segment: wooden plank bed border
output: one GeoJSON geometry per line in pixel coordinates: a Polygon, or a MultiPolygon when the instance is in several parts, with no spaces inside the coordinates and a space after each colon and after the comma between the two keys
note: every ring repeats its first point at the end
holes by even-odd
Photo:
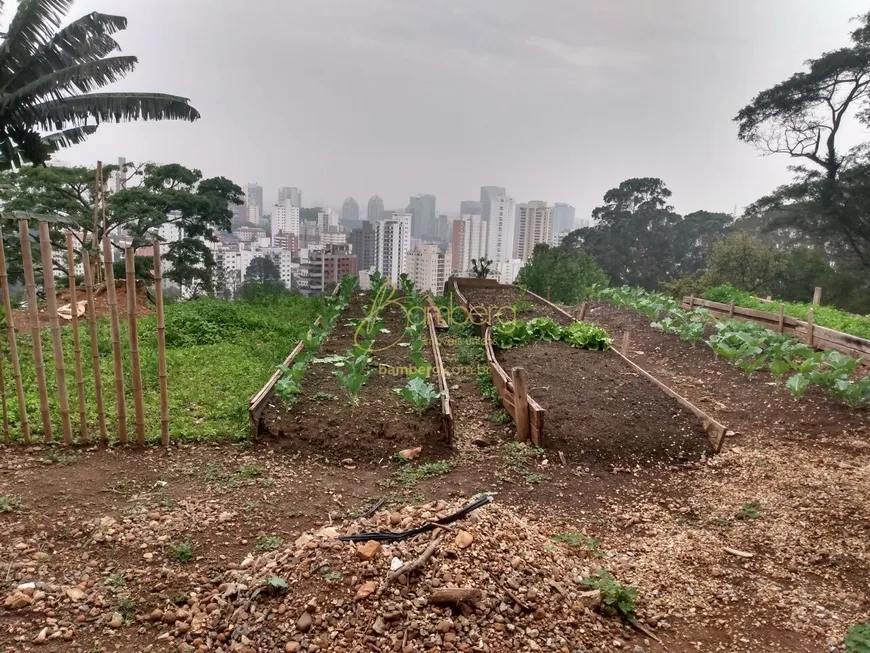
{"type": "Polygon", "coordinates": [[[452,445],[454,429],[454,422],[450,402],[449,387],[447,381],[436,330],[436,315],[438,315],[437,308],[433,306],[429,312],[427,321],[428,325],[439,388],[441,392],[441,400],[442,422],[448,446],[452,445]]]}

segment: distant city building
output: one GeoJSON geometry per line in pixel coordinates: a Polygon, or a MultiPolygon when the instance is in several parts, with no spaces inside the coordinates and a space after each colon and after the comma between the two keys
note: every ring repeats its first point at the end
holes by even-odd
{"type": "Polygon", "coordinates": [[[437,245],[427,244],[420,250],[408,252],[407,256],[406,269],[408,276],[419,290],[426,291],[436,294],[442,293],[444,284],[446,280],[446,272],[445,255],[437,245]]]}
{"type": "Polygon", "coordinates": [[[328,245],[321,249],[308,251],[305,257],[300,263],[295,286],[303,295],[308,296],[322,295],[328,287],[339,284],[344,276],[355,276],[357,272],[357,258],[351,251],[350,245],[328,245]]]}
{"type": "Polygon", "coordinates": [[[435,222],[436,218],[436,199],[434,195],[423,194],[410,197],[407,212],[413,216],[412,221],[412,235],[418,237],[433,234],[437,229],[435,222]]]}
{"type": "Polygon", "coordinates": [[[254,225],[259,225],[263,214],[262,211],[262,207],[256,204],[250,204],[250,202],[247,206],[247,221],[254,225]]]}
{"type": "Polygon", "coordinates": [[[320,236],[320,245],[341,245],[347,243],[347,232],[338,226],[333,226],[326,229],[321,229],[320,236]]]}
{"type": "Polygon", "coordinates": [[[241,226],[247,222],[247,206],[245,203],[239,204],[229,203],[229,208],[232,212],[233,215],[232,220],[232,226],[233,228],[241,226]]]}
{"type": "Polygon", "coordinates": [[[376,221],[381,219],[381,215],[384,210],[384,201],[377,195],[373,195],[368,202],[367,207],[366,219],[370,221],[376,221]]]}
{"type": "Polygon", "coordinates": [[[400,274],[405,272],[407,255],[411,248],[411,224],[412,216],[408,214],[395,213],[390,219],[378,222],[376,226],[377,235],[376,252],[376,269],[389,279],[394,284],[398,284],[400,274]]]}
{"type": "Polygon", "coordinates": [[[289,200],[292,206],[300,209],[302,205],[302,194],[300,189],[295,187],[281,187],[278,192],[278,204],[284,204],[285,201],[289,200]]]}
{"type": "Polygon", "coordinates": [[[542,201],[533,201],[526,204],[517,205],[516,212],[516,227],[517,231],[513,258],[530,261],[535,245],[542,243],[549,245],[551,241],[552,225],[552,208],[542,201]]]}
{"type": "Polygon", "coordinates": [[[359,205],[353,197],[349,197],[343,202],[341,213],[341,218],[342,222],[353,221],[359,220],[359,216],[360,210],[359,205]]]}
{"type": "Polygon", "coordinates": [[[300,222],[299,245],[299,249],[302,250],[310,248],[319,245],[320,239],[320,228],[317,222],[304,220],[300,222]]]}
{"type": "Polygon", "coordinates": [[[368,270],[374,268],[376,264],[377,233],[374,224],[368,221],[364,221],[361,227],[351,231],[349,238],[353,253],[357,256],[358,266],[358,270],[368,270]]]}
{"type": "Polygon", "coordinates": [[[511,259],[498,265],[498,282],[505,285],[513,284],[525,263],[519,259],[511,259]]]}
{"type": "Polygon", "coordinates": [[[259,219],[264,213],[263,192],[263,188],[255,183],[247,185],[246,201],[249,208],[248,212],[249,220],[256,224],[259,219]],[[257,221],[250,220],[251,213],[250,208],[252,205],[257,207],[257,221]]]}
{"type": "Polygon", "coordinates": [[[560,246],[563,242],[564,238],[570,234],[573,230],[565,230],[558,233],[553,234],[552,239],[552,246],[560,246]]]}
{"type": "Polygon", "coordinates": [[[482,205],[480,201],[465,200],[467,201],[461,201],[460,206],[460,215],[482,215],[482,205]]]}
{"type": "Polygon", "coordinates": [[[276,235],[273,233],[272,240],[272,246],[275,248],[287,250],[291,251],[295,257],[299,255],[299,237],[297,234],[288,232],[281,232],[276,235]]]}
{"type": "Polygon", "coordinates": [[[481,189],[481,198],[480,202],[481,206],[481,210],[480,214],[484,220],[489,220],[492,214],[492,204],[497,198],[506,196],[506,192],[505,188],[492,186],[483,186],[481,189]]]}
{"type": "Polygon", "coordinates": [[[436,231],[434,235],[439,241],[449,241],[450,235],[451,222],[447,214],[440,214],[436,220],[436,231]]]}
{"type": "Polygon", "coordinates": [[[514,257],[513,253],[515,236],[515,225],[516,217],[515,202],[513,198],[503,195],[495,197],[490,197],[488,206],[489,214],[486,253],[486,257],[494,262],[494,268],[514,257]]]}
{"type": "Polygon", "coordinates": [[[488,225],[480,215],[463,215],[460,219],[454,220],[451,244],[451,260],[450,269],[461,276],[467,274],[472,268],[471,260],[484,258],[486,253],[488,236],[487,229],[488,225]]]}
{"type": "Polygon", "coordinates": [[[267,238],[268,236],[267,232],[263,229],[259,227],[254,227],[247,226],[237,229],[235,233],[241,242],[246,243],[256,242],[263,238],[267,238]]]}
{"type": "Polygon", "coordinates": [[[572,231],[576,229],[575,209],[572,205],[564,203],[555,203],[552,209],[552,219],[553,223],[552,230],[553,234],[572,231]]]}
{"type": "Polygon", "coordinates": [[[300,232],[300,208],[293,206],[290,199],[285,199],[283,203],[273,207],[272,212],[272,236],[282,233],[289,233],[298,236],[300,232]]]}
{"type": "Polygon", "coordinates": [[[339,227],[339,220],[337,215],[330,208],[326,208],[318,213],[318,218],[317,222],[322,232],[325,231],[332,227],[339,227]]]}

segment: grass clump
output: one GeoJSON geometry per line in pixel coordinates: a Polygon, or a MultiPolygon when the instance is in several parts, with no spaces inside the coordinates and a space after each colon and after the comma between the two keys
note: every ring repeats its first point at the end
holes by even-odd
{"type": "Polygon", "coordinates": [[[189,541],[170,545],[169,550],[170,557],[175,561],[182,564],[188,563],[193,559],[194,555],[192,547],[189,541]]]}
{"type": "Polygon", "coordinates": [[[407,488],[412,487],[421,479],[433,477],[449,473],[453,469],[449,462],[439,461],[420,465],[415,467],[409,464],[402,465],[396,473],[397,479],[402,486],[407,488]]]}
{"type": "Polygon", "coordinates": [[[0,514],[15,512],[21,510],[22,506],[21,500],[13,496],[0,496],[0,514]]]}
{"type": "Polygon", "coordinates": [[[603,569],[598,569],[593,576],[584,578],[580,581],[583,585],[591,589],[600,591],[603,604],[609,609],[632,622],[636,620],[636,601],[639,591],[633,587],[623,585],[617,581],[610,573],[603,569]]]}
{"type": "Polygon", "coordinates": [[[758,500],[744,504],[736,514],[736,518],[740,520],[750,520],[759,518],[761,515],[762,506],[758,500]]]}
{"type": "Polygon", "coordinates": [[[845,645],[847,653],[870,653],[870,622],[866,622],[851,626],[845,637],[845,645]]]}
{"type": "Polygon", "coordinates": [[[263,535],[259,537],[256,548],[259,550],[268,551],[278,549],[282,543],[282,537],[263,535]]]}
{"type": "Polygon", "coordinates": [[[541,447],[531,446],[516,442],[509,442],[504,445],[504,461],[506,466],[514,470],[520,470],[528,463],[543,455],[544,451],[541,447]]]}

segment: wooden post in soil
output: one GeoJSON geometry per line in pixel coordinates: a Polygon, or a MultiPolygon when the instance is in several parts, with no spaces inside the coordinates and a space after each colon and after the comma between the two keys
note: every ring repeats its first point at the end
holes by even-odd
{"type": "Polygon", "coordinates": [[[732,299],[729,305],[729,311],[728,316],[730,320],[734,317],[735,309],[735,303],[732,299]]]}
{"type": "Polygon", "coordinates": [[[779,334],[783,334],[784,332],[785,313],[784,312],[784,302],[780,302],[779,318],[778,325],[778,330],[777,328],[779,334]]]}
{"type": "Polygon", "coordinates": [[[511,371],[514,395],[515,421],[517,425],[517,435],[519,443],[529,443],[531,438],[528,401],[527,400],[527,377],[524,369],[520,367],[514,367],[511,371]]]}
{"type": "Polygon", "coordinates": [[[126,274],[127,304],[131,361],[132,388],[134,397],[134,407],[136,426],[137,445],[145,446],[145,429],[144,400],[142,384],[138,340],[137,299],[137,293],[135,273],[135,251],[133,247],[128,247],[125,252],[126,262],[126,274]]]}
{"type": "Polygon", "coordinates": [[[581,304],[579,312],[578,321],[582,321],[584,320],[587,309],[587,302],[583,301],[581,304]]]}
{"type": "Polygon", "coordinates": [[[159,377],[161,441],[162,446],[168,446],[170,441],[169,432],[168,387],[165,340],[165,323],[163,295],[161,249],[160,241],[155,240],[153,246],[155,290],[155,302],[157,318],[158,371],[159,377]]]}
{"type": "Polygon", "coordinates": [[[815,287],[814,292],[813,298],[812,302],[813,306],[819,306],[821,301],[822,293],[822,287],[815,287]]]}
{"type": "Polygon", "coordinates": [[[108,436],[105,415],[100,354],[98,347],[98,327],[95,309],[94,284],[90,260],[90,256],[83,256],[84,280],[86,292],[92,362],[98,420],[101,441],[105,444],[108,440],[108,436]]]}
{"type": "Polygon", "coordinates": [[[622,353],[625,357],[629,357],[630,335],[630,331],[625,331],[623,336],[622,347],[622,353]]]}
{"type": "Polygon", "coordinates": [[[100,211],[103,200],[102,167],[102,161],[98,161],[95,174],[94,201],[94,210],[92,230],[92,240],[94,283],[100,283],[101,273],[99,262],[99,257],[100,241],[99,237],[100,211]]]}
{"type": "Polygon", "coordinates": [[[30,444],[30,432],[28,416],[26,405],[14,324],[14,316],[12,308],[6,268],[5,249],[3,244],[2,233],[0,233],[0,290],[3,300],[3,307],[5,311],[8,342],[10,351],[10,360],[12,364],[12,371],[18,399],[23,440],[26,444],[30,444]]]}
{"type": "Polygon", "coordinates": [[[39,317],[28,220],[19,220],[19,238],[21,246],[26,289],[28,300],[29,316],[31,324],[30,328],[33,345],[34,364],[40,402],[40,408],[45,442],[50,443],[52,439],[51,417],[47,391],[39,321],[39,317]]]}
{"type": "Polygon", "coordinates": [[[688,310],[691,311],[693,310],[694,306],[695,299],[694,295],[693,295],[689,297],[689,306],[688,310]]]}
{"type": "Polygon", "coordinates": [[[814,347],[814,309],[810,308],[808,312],[807,323],[807,343],[810,347],[814,347]]]}
{"type": "Polygon", "coordinates": [[[104,237],[103,242],[104,265],[105,279],[110,316],[114,369],[113,367],[118,423],[118,435],[120,444],[127,444],[127,417],[125,400],[122,358],[120,336],[119,317],[113,268],[111,245],[108,237],[104,237]]]}
{"type": "Polygon", "coordinates": [[[72,433],[69,396],[66,380],[66,374],[62,339],[57,308],[56,289],[54,279],[54,263],[52,253],[52,245],[48,222],[39,222],[39,238],[43,270],[46,310],[49,318],[55,366],[58,399],[60,410],[64,445],[72,445],[72,433]]]}
{"type": "Polygon", "coordinates": [[[89,438],[87,424],[82,361],[78,315],[78,306],[75,273],[75,254],[72,233],[67,233],[66,237],[67,249],[67,258],[69,273],[69,285],[71,312],[71,322],[73,339],[75,371],[79,416],[79,429],[82,442],[87,442],[89,438]]]}
{"type": "Polygon", "coordinates": [[[551,301],[551,288],[552,287],[548,286],[546,296],[548,301],[551,301]]]}
{"type": "Polygon", "coordinates": [[[0,401],[2,401],[2,416],[4,436],[4,444],[8,445],[10,442],[10,436],[8,416],[7,405],[7,397],[2,359],[2,354],[0,354],[0,401]]]}

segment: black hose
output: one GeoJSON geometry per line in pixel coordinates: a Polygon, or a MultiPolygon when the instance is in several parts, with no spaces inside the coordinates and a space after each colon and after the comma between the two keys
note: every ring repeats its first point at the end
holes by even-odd
{"type": "Polygon", "coordinates": [[[452,514],[433,522],[411,530],[396,533],[392,532],[381,532],[363,533],[340,537],[339,541],[352,542],[378,541],[385,542],[401,541],[433,530],[439,525],[446,525],[463,518],[475,510],[493,501],[492,495],[487,495],[452,514]]]}

